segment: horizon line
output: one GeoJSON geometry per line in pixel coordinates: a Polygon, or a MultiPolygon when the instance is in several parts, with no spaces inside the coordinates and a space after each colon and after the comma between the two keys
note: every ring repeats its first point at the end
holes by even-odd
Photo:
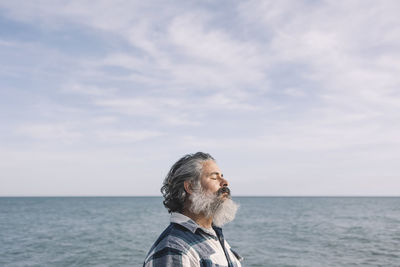
{"type": "MultiPolygon", "coordinates": [[[[7,195],[1,196],[0,194],[0,198],[39,198],[46,198],[44,197],[53,198],[72,198],[76,197],[91,198],[115,198],[122,197],[120,198],[139,197],[158,197],[162,198],[162,195],[7,195]]],[[[276,197],[277,198],[281,197],[294,198],[302,198],[300,197],[308,198],[306,197],[313,198],[320,198],[327,197],[325,198],[345,197],[352,198],[361,197],[359,198],[368,197],[400,197],[400,195],[236,195],[231,198],[244,197],[252,197],[256,198],[259,197],[272,198],[276,197]]]]}

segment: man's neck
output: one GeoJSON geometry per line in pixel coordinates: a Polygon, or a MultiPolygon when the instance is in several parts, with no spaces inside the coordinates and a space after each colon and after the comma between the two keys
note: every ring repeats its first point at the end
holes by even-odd
{"type": "Polygon", "coordinates": [[[207,218],[201,214],[195,214],[189,211],[190,210],[185,210],[181,213],[184,215],[190,218],[194,221],[199,225],[202,227],[207,228],[211,228],[212,226],[212,221],[213,221],[212,217],[207,218]]]}

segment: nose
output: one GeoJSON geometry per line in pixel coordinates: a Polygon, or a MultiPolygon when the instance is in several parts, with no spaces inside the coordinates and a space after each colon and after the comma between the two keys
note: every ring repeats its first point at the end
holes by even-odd
{"type": "Polygon", "coordinates": [[[227,187],[229,184],[227,180],[226,179],[226,178],[221,177],[221,179],[220,186],[223,187],[227,187]]]}

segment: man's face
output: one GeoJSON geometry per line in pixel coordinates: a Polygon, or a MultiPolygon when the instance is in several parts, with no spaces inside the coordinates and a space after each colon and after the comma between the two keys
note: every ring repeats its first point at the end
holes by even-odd
{"type": "Polygon", "coordinates": [[[228,188],[228,181],[223,176],[220,169],[214,161],[210,160],[203,163],[202,173],[200,177],[200,183],[201,187],[200,190],[195,190],[190,194],[189,199],[191,204],[189,208],[192,213],[197,214],[201,214],[208,218],[213,216],[213,222],[216,226],[220,226],[234,219],[238,206],[230,197],[230,191],[228,188]]]}
{"type": "MultiPolygon", "coordinates": [[[[214,161],[210,160],[203,163],[202,173],[200,179],[200,183],[202,188],[204,192],[209,193],[216,194],[221,188],[229,186],[228,185],[228,181],[224,178],[222,173],[218,166],[214,161]]],[[[229,197],[229,191],[224,193],[221,195],[224,199],[225,198],[229,197]]]]}

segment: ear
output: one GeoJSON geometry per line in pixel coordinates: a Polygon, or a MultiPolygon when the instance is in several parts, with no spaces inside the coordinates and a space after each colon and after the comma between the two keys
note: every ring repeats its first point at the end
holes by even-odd
{"type": "Polygon", "coordinates": [[[185,191],[189,194],[192,194],[193,190],[192,185],[190,181],[186,180],[185,182],[184,180],[184,187],[185,191]]]}

